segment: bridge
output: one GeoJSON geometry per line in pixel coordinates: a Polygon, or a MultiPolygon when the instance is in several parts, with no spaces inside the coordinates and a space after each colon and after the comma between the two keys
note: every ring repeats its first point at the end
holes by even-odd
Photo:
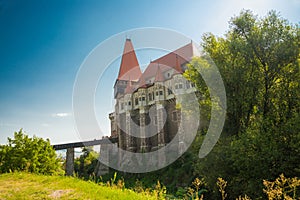
{"type": "MultiPolygon", "coordinates": [[[[68,143],[51,145],[56,150],[62,150],[66,149],[67,150],[66,155],[66,170],[65,168],[66,175],[71,176],[73,175],[74,171],[74,148],[86,147],[89,146],[102,145],[106,144],[117,143],[118,142],[118,138],[109,137],[101,139],[88,141],[80,142],[68,143]]],[[[98,162],[97,167],[100,171],[101,169],[101,163],[98,162]]],[[[103,168],[104,167],[108,172],[108,167],[106,166],[107,167],[102,166],[102,170],[103,168]]]]}

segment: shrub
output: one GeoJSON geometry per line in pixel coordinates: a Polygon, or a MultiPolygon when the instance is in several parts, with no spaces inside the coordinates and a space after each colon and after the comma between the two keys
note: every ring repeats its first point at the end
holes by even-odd
{"type": "Polygon", "coordinates": [[[14,132],[14,138],[8,138],[8,145],[0,145],[0,173],[3,173],[15,171],[26,171],[34,173],[49,174],[58,173],[60,168],[58,160],[55,151],[50,144],[49,139],[45,140],[41,138],[34,136],[31,138],[27,135],[23,133],[22,129],[18,132],[14,132]]]}

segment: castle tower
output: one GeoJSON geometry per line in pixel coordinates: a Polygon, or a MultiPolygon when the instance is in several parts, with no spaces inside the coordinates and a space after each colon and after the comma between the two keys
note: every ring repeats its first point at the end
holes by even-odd
{"type": "Polygon", "coordinates": [[[131,132],[130,119],[130,112],[128,108],[129,101],[131,105],[131,102],[132,82],[137,82],[142,73],[141,72],[134,48],[132,43],[130,39],[126,39],[122,56],[118,77],[115,83],[114,88],[114,97],[116,100],[115,113],[115,120],[117,124],[121,127],[116,130],[119,140],[119,147],[126,149],[132,146],[132,137],[125,133],[131,132]]]}
{"type": "Polygon", "coordinates": [[[117,98],[119,94],[124,94],[128,81],[138,81],[138,80],[142,73],[141,72],[134,48],[132,43],[130,39],[126,39],[126,40],[122,56],[118,77],[115,83],[114,90],[115,98],[117,98]]]}

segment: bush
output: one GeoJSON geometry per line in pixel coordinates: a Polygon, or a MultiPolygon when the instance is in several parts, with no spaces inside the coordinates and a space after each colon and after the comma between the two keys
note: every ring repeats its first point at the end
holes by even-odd
{"type": "Polygon", "coordinates": [[[35,137],[31,138],[27,135],[23,133],[22,129],[18,132],[14,132],[14,139],[8,138],[8,145],[0,145],[0,173],[5,173],[15,171],[26,171],[34,173],[49,174],[58,173],[60,168],[59,163],[55,151],[50,144],[49,139],[45,140],[41,138],[35,137]]]}

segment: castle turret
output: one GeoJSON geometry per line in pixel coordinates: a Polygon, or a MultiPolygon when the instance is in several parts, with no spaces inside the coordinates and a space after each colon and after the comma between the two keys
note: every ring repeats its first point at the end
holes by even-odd
{"type": "Polygon", "coordinates": [[[138,81],[138,80],[142,73],[141,72],[137,58],[135,53],[134,48],[130,39],[126,39],[125,45],[124,48],[120,67],[118,77],[115,83],[114,90],[115,97],[116,99],[119,94],[124,94],[128,81],[138,81]]]}

